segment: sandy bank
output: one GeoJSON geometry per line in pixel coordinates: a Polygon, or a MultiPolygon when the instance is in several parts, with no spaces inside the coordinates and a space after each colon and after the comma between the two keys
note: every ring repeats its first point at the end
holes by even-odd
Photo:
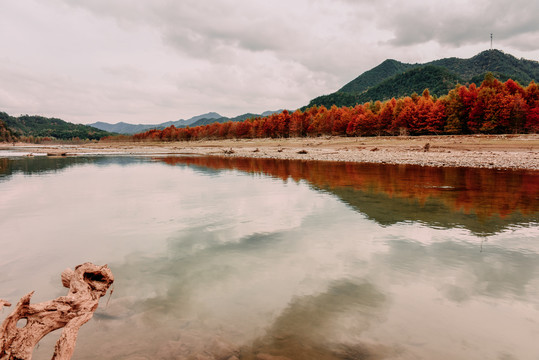
{"type": "MultiPolygon", "coordinates": [[[[128,154],[139,155],[162,154],[191,154],[262,158],[338,161],[398,164],[414,164],[428,166],[473,167],[539,170],[539,134],[530,135],[460,136],[381,137],[355,138],[329,137],[325,138],[259,139],[236,140],[236,139],[183,142],[103,142],[80,145],[49,145],[45,148],[41,147],[36,148],[26,144],[17,144],[17,148],[37,154],[67,153],[67,155],[94,154],[128,154]]],[[[12,144],[1,144],[0,149],[12,148],[12,144]]]]}

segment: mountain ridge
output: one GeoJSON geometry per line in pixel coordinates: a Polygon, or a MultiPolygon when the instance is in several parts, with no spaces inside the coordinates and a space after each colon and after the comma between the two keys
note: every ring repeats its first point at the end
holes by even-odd
{"type": "Polygon", "coordinates": [[[340,106],[350,106],[371,101],[383,101],[403,96],[409,96],[415,93],[422,93],[427,87],[432,95],[441,96],[460,83],[465,84],[474,82],[479,85],[489,71],[499,79],[505,81],[510,78],[524,85],[534,80],[539,80],[539,62],[525,59],[518,59],[499,50],[486,50],[468,59],[462,59],[454,57],[440,59],[421,64],[409,64],[390,59],[385,60],[379,65],[361,74],[335,92],[312,99],[305,108],[324,105],[329,108],[333,105],[340,106]]]}
{"type": "MultiPolygon", "coordinates": [[[[49,118],[37,115],[22,115],[18,117],[11,116],[4,112],[0,112],[0,120],[7,128],[10,132],[11,136],[17,138],[21,137],[32,138],[47,138],[65,140],[77,139],[92,140],[98,140],[106,136],[112,135],[111,133],[88,125],[75,124],[56,118],[49,118]]],[[[3,137],[7,137],[7,133],[4,133],[3,137]]]]}
{"type": "Polygon", "coordinates": [[[157,124],[134,124],[123,122],[112,124],[104,122],[96,122],[88,125],[105,131],[122,134],[133,134],[146,131],[152,129],[163,129],[170,126],[183,127],[188,126],[202,119],[218,119],[223,117],[215,112],[207,113],[195,116],[186,120],[182,119],[175,121],[170,121],[157,124]]]}
{"type": "Polygon", "coordinates": [[[126,134],[130,135],[143,132],[154,129],[161,130],[171,126],[174,126],[178,128],[189,126],[191,127],[208,125],[215,122],[224,123],[230,121],[236,122],[245,120],[252,117],[267,116],[282,111],[282,109],[274,111],[266,111],[261,114],[247,113],[230,118],[221,115],[215,112],[211,112],[195,116],[186,120],[181,119],[176,121],[170,121],[158,124],[133,124],[122,122],[114,124],[103,122],[98,122],[90,124],[89,125],[101,130],[118,133],[119,134],[126,134]]]}

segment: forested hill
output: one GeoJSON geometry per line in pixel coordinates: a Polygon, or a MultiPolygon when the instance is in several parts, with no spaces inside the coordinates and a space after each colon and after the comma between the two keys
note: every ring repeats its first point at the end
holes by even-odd
{"type": "Polygon", "coordinates": [[[403,63],[389,58],[374,68],[365,72],[352,81],[348,83],[339,90],[339,92],[354,93],[361,93],[373,86],[373,84],[378,84],[390,78],[403,73],[407,70],[414,67],[414,65],[403,63]]]}
{"type": "Polygon", "coordinates": [[[446,94],[459,83],[464,84],[476,83],[478,86],[482,81],[486,73],[491,72],[497,78],[504,81],[510,78],[525,86],[532,80],[539,81],[539,62],[525,59],[518,59],[513,56],[497,50],[487,50],[469,59],[449,58],[442,59],[423,64],[408,64],[393,60],[387,60],[371,70],[365,72],[334,93],[321,96],[311,100],[308,107],[315,105],[330,107],[334,105],[341,106],[352,106],[356,104],[379,100],[381,101],[411,95],[415,93],[421,94],[427,87],[432,95],[442,96],[446,94]]]}
{"type": "Polygon", "coordinates": [[[111,133],[89,126],[78,124],[74,124],[55,118],[49,118],[38,116],[23,115],[19,117],[13,117],[4,112],[0,112],[0,122],[4,122],[9,130],[15,135],[22,138],[45,138],[65,140],[70,140],[76,138],[86,140],[97,140],[103,137],[111,135],[111,133]]]}

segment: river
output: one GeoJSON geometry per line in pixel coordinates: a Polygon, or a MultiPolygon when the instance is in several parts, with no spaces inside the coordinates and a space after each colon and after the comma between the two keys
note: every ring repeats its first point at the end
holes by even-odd
{"type": "MultiPolygon", "coordinates": [[[[114,292],[102,299],[93,319],[81,328],[73,359],[235,359],[365,359],[539,359],[539,172],[474,169],[187,156],[130,156],[26,157],[16,153],[0,152],[0,297],[13,302],[34,289],[33,302],[45,301],[66,293],[59,280],[62,270],[87,261],[109,265],[115,277],[114,292]]],[[[42,340],[33,359],[50,359],[58,331],[42,340]]],[[[9,314],[9,307],[0,312],[0,322],[9,314]]]]}

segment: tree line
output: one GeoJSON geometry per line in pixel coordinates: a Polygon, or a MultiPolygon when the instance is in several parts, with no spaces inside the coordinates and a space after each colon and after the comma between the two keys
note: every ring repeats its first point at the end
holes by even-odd
{"type": "Polygon", "coordinates": [[[203,126],[179,128],[173,126],[160,130],[152,130],[122,138],[138,141],[150,140],[161,141],[175,141],[236,138],[275,138],[319,136],[364,136],[397,135],[452,134],[491,134],[514,133],[534,133],[539,131],[539,86],[533,81],[525,87],[510,79],[503,83],[489,74],[478,88],[473,82],[470,86],[458,85],[446,95],[438,98],[430,95],[428,88],[420,95],[416,94],[383,102],[379,101],[361,104],[351,107],[335,107],[313,106],[307,109],[291,112],[286,110],[266,117],[257,117],[238,122],[215,123],[203,126]]]}
{"type": "Polygon", "coordinates": [[[4,122],[0,119],[0,142],[12,142],[17,140],[17,136],[8,128],[4,122]]]}

